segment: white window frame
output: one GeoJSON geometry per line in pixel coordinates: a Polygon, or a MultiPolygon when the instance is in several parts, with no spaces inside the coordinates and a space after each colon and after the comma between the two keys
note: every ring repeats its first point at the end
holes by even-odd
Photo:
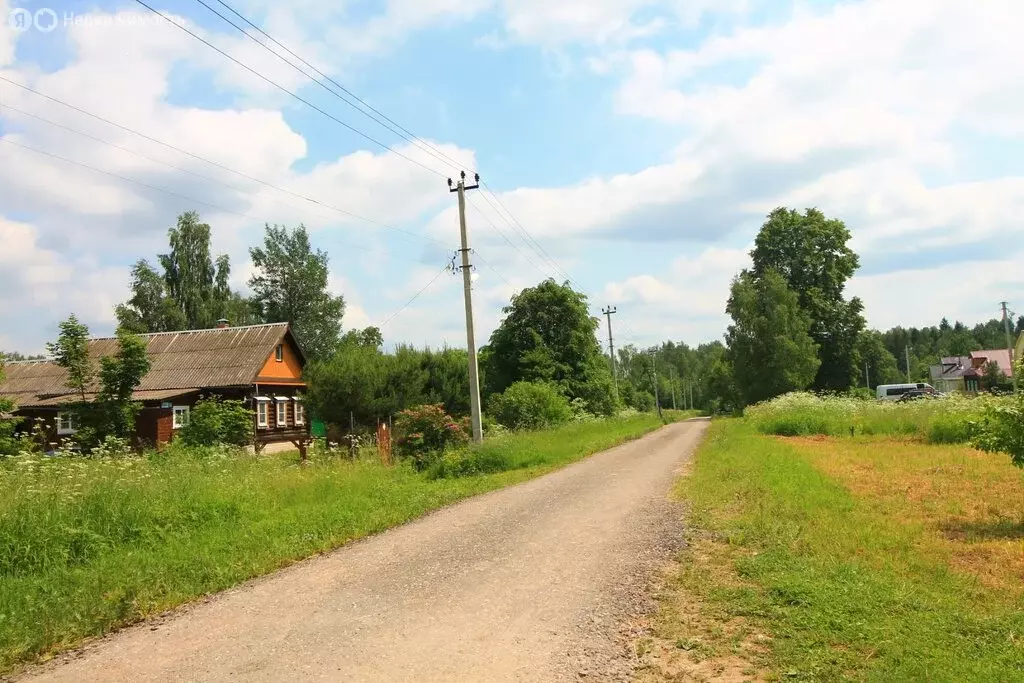
{"type": "Polygon", "coordinates": [[[257,427],[260,429],[269,429],[269,407],[270,399],[265,397],[255,397],[256,403],[256,413],[257,427]]]}
{"type": "Polygon", "coordinates": [[[275,427],[279,428],[288,426],[287,421],[287,405],[290,399],[287,397],[280,397],[276,397],[275,427]]]}
{"type": "Polygon", "coordinates": [[[305,408],[300,397],[293,398],[294,406],[294,425],[299,426],[305,426],[305,408]]]}
{"type": "Polygon", "coordinates": [[[75,434],[77,431],[73,414],[59,411],[56,418],[57,434],[62,436],[75,434]],[[67,426],[62,426],[62,422],[66,422],[67,426]]]}
{"type": "Polygon", "coordinates": [[[188,425],[190,421],[190,406],[184,405],[176,405],[172,407],[172,427],[175,431],[188,425]],[[183,416],[184,420],[179,420],[179,415],[183,416]]]}

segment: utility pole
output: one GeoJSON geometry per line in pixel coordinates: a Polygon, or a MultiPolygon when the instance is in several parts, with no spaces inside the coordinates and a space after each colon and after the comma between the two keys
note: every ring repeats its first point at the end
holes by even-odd
{"type": "Polygon", "coordinates": [[[652,352],[651,356],[652,358],[652,370],[654,382],[654,390],[656,402],[656,407],[659,418],[662,418],[662,410],[660,404],[656,366],[656,355],[652,352]]]}
{"type": "Polygon", "coordinates": [[[905,349],[905,353],[908,383],[912,383],[911,373],[910,358],[910,346],[906,344],[905,349]]]}
{"type": "Polygon", "coordinates": [[[865,384],[866,388],[871,389],[870,384],[868,368],[868,363],[869,362],[865,361],[864,369],[865,375],[865,384]]]}
{"type": "Polygon", "coordinates": [[[670,366],[672,370],[672,382],[671,386],[672,392],[672,406],[673,410],[677,410],[676,401],[676,373],[674,367],[670,366]]]}
{"type": "Polygon", "coordinates": [[[1018,391],[1018,379],[1015,370],[1014,348],[1010,326],[1010,318],[1007,306],[1007,301],[1001,302],[1002,316],[1006,338],[1007,347],[1010,363],[1009,374],[1013,380],[1014,392],[1018,391]]]}
{"type": "Polygon", "coordinates": [[[613,383],[617,399],[617,378],[616,374],[614,350],[611,321],[611,315],[617,313],[617,308],[610,306],[602,309],[602,314],[606,316],[607,320],[608,338],[609,352],[611,367],[611,371],[613,378],[613,383]]]}
{"type": "Polygon", "coordinates": [[[463,276],[469,371],[472,436],[472,441],[479,444],[482,440],[482,428],[481,405],[477,352],[475,343],[471,289],[471,265],[469,259],[470,250],[468,246],[465,191],[479,188],[479,174],[475,174],[476,184],[467,187],[465,183],[466,174],[463,170],[457,185],[453,187],[452,178],[447,179],[450,192],[457,192],[460,224],[461,248],[461,268],[463,276]]]}

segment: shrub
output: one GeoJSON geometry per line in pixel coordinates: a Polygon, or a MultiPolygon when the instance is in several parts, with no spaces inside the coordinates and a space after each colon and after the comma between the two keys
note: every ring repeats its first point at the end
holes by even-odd
{"type": "MultiPolygon", "coordinates": [[[[978,425],[973,444],[980,449],[989,452],[1000,452],[1009,454],[1014,465],[1024,468],[1024,393],[1019,393],[1002,400],[991,400],[986,406],[983,422],[978,425]]],[[[1016,372],[1024,374],[1024,362],[1018,362],[1016,372]]]]}
{"type": "Polygon", "coordinates": [[[492,412],[499,423],[511,429],[541,429],[565,423],[572,419],[573,411],[567,399],[555,388],[548,384],[524,382],[516,382],[507,388],[503,393],[495,395],[492,399],[492,412]]]}
{"type": "Polygon", "coordinates": [[[422,406],[405,410],[399,413],[394,423],[395,442],[398,455],[411,459],[415,468],[420,472],[441,457],[445,450],[467,443],[469,441],[466,428],[446,413],[441,404],[422,406]]]}
{"type": "Polygon", "coordinates": [[[250,445],[253,438],[253,419],[252,414],[241,400],[224,400],[212,397],[198,401],[190,412],[189,424],[183,427],[180,434],[181,441],[188,446],[210,446],[221,444],[236,446],[250,445]]]}

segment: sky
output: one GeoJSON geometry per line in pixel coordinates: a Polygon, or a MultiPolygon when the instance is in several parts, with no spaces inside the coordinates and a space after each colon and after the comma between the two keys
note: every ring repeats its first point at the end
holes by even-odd
{"type": "Polygon", "coordinates": [[[745,264],[757,229],[774,206],[815,207],[846,222],[862,264],[846,291],[863,299],[871,327],[936,324],[942,317],[971,323],[997,316],[1001,300],[1024,314],[1024,40],[1024,4],[1013,0],[868,0],[844,2],[770,0],[230,0],[146,0],[164,19],[137,2],[0,0],[0,311],[0,350],[38,353],[56,334],[58,322],[74,312],[98,335],[114,330],[114,305],[127,299],[131,264],[167,250],[167,232],[182,211],[195,210],[213,227],[213,250],[231,257],[233,286],[244,291],[252,269],[248,248],[262,241],[264,224],[307,225],[314,245],[330,254],[331,290],[346,297],[345,329],[382,324],[386,344],[466,345],[461,279],[444,271],[459,245],[457,204],[446,178],[479,171],[485,186],[467,193],[477,341],[485,344],[513,293],[551,276],[587,293],[594,315],[613,305],[616,342],[651,345],[666,339],[694,344],[720,338],[728,322],[724,311],[730,280],[745,264]],[[400,135],[341,100],[322,77],[274,56],[264,35],[253,41],[211,10],[248,29],[227,5],[406,131],[400,135]]]}

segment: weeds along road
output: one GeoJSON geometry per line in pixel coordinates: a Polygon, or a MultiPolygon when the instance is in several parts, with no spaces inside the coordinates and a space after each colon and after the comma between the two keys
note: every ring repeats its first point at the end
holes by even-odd
{"type": "Polygon", "coordinates": [[[94,681],[533,681],[629,679],[632,669],[625,626],[630,615],[649,606],[646,590],[652,572],[681,540],[681,509],[667,498],[673,480],[706,428],[704,420],[676,424],[527,483],[473,498],[410,523],[239,587],[182,610],[163,620],[129,628],[28,674],[24,680],[89,682],[94,681]]]}

